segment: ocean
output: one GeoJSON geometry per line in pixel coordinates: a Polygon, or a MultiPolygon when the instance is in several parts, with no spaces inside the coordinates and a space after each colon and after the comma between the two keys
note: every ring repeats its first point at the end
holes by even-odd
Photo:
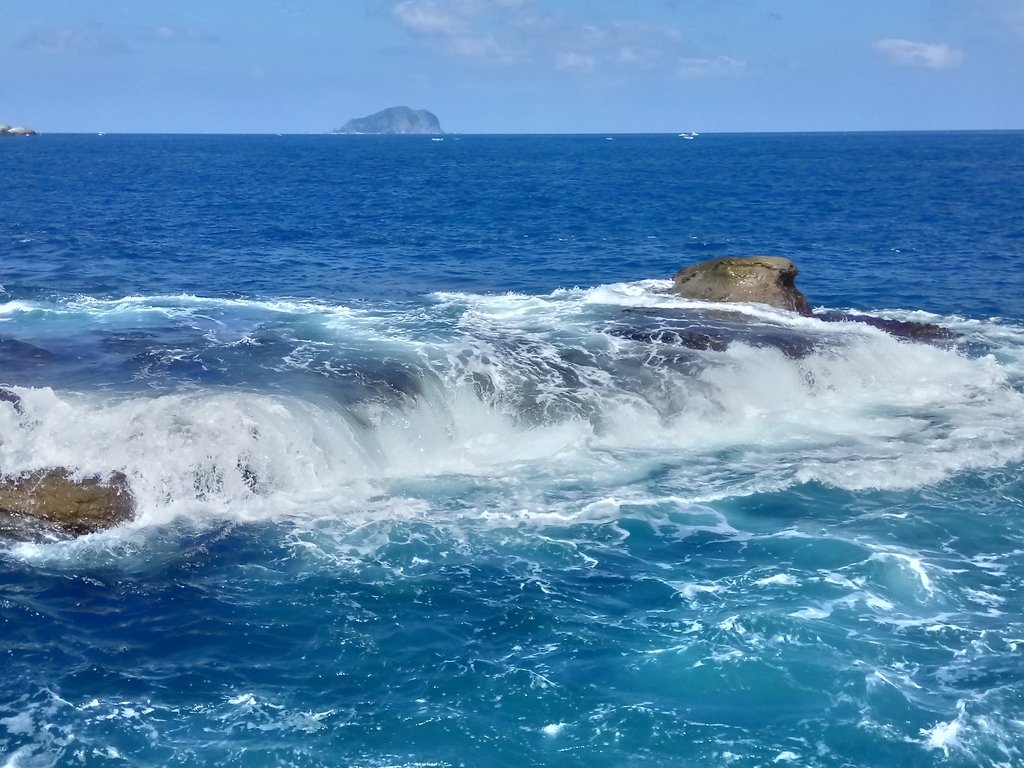
{"type": "Polygon", "coordinates": [[[1024,758],[1024,132],[727,135],[459,136],[454,137],[59,135],[0,140],[0,388],[0,474],[63,467],[80,477],[123,472],[138,506],[135,521],[79,538],[0,539],[0,766],[354,766],[365,767],[637,766],[1010,767],[1024,758]],[[843,312],[940,325],[950,336],[925,344],[858,323],[828,323],[757,305],[710,305],[673,296],[670,278],[680,267],[722,255],[787,255],[816,314],[843,312]]]}

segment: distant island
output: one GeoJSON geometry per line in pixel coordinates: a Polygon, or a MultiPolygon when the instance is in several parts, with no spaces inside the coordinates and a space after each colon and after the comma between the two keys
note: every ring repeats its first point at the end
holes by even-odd
{"type": "Polygon", "coordinates": [[[26,127],[13,126],[6,124],[0,124],[0,136],[32,136],[37,135],[35,131],[26,127]]]}
{"type": "Polygon", "coordinates": [[[398,106],[385,109],[370,116],[351,119],[342,128],[336,129],[331,133],[342,134],[425,135],[439,135],[443,134],[438,118],[432,113],[426,110],[414,110],[404,106],[398,106]]]}

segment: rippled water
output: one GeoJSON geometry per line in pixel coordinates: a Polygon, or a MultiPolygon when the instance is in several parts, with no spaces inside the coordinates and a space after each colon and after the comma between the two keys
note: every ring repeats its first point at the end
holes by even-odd
{"type": "Polygon", "coordinates": [[[0,542],[0,753],[4,765],[458,766],[462,765],[1011,766],[1024,762],[1024,480],[1024,211],[1015,194],[1024,178],[1022,133],[642,137],[446,137],[445,141],[356,137],[44,137],[0,145],[16,197],[0,207],[0,383],[20,402],[0,401],[0,470],[9,475],[59,465],[84,475],[123,471],[139,506],[136,521],[92,537],[0,542]],[[720,255],[771,252],[793,257],[813,307],[940,324],[952,337],[933,344],[907,342],[860,323],[827,323],[757,306],[720,307],[674,298],[667,278],[683,264],[720,255]]]}

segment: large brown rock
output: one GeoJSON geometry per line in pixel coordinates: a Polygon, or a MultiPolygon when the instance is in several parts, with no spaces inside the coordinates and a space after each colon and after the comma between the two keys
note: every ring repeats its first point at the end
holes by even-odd
{"type": "Polygon", "coordinates": [[[33,527],[40,525],[62,534],[82,535],[106,529],[128,521],[134,517],[135,503],[124,473],[116,472],[105,478],[95,477],[75,479],[65,469],[46,469],[15,477],[0,477],[0,533],[23,538],[32,533],[33,527]]]}
{"type": "Polygon", "coordinates": [[[803,294],[795,287],[796,267],[788,258],[768,256],[728,257],[700,263],[682,269],[675,275],[673,289],[678,294],[686,298],[715,302],[744,302],[765,304],[806,315],[811,315],[810,306],[803,294]]]}

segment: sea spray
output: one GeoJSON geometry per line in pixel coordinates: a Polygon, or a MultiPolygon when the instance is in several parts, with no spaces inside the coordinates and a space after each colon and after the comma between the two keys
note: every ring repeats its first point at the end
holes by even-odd
{"type": "Polygon", "coordinates": [[[18,765],[603,766],[999,768],[1024,764],[1021,697],[1024,477],[1021,455],[1024,330],[1020,135],[987,133],[678,136],[474,137],[435,143],[413,137],[47,136],[4,158],[5,183],[19,193],[1,208],[0,469],[62,464],[80,475],[123,469],[142,501],[136,522],[72,540],[0,541],[0,764],[18,765]],[[690,262],[761,252],[791,257],[817,314],[864,315],[939,325],[951,335],[930,345],[895,338],[863,324],[789,315],[766,307],[683,302],[665,279],[690,262]]]}
{"type": "MultiPolygon", "coordinates": [[[[114,317],[102,306],[103,327],[93,327],[93,302],[62,308],[86,319],[83,341],[111,350],[108,341],[156,312],[164,325],[150,355],[140,361],[133,348],[122,354],[136,373],[110,393],[78,393],[43,387],[13,387],[21,408],[0,404],[5,433],[0,460],[9,474],[58,465],[82,474],[125,471],[139,502],[142,522],[156,523],[200,507],[215,516],[259,517],[337,495],[387,493],[390,484],[418,477],[518,475],[525,492],[564,471],[596,491],[617,480],[604,478],[611,455],[650,466],[685,458],[674,472],[678,492],[697,499],[718,493],[723,475],[735,489],[780,489],[812,480],[842,488],[910,488],[935,483],[959,471],[999,466],[1022,458],[1024,397],[1011,383],[1022,376],[1016,356],[972,355],[956,347],[904,342],[875,329],[831,324],[762,309],[740,310],[754,325],[792,329],[808,340],[798,353],[742,338],[715,349],[631,339],[604,331],[609,322],[628,323],[614,297],[631,297],[637,305],[662,307],[667,327],[685,321],[693,303],[666,297],[650,282],[538,297],[450,295],[422,308],[395,307],[373,315],[305,305],[173,300],[119,303],[114,317]],[[228,359],[246,387],[201,386],[189,371],[174,391],[160,394],[172,378],[151,395],[132,384],[149,380],[153,355],[215,367],[228,359]],[[248,344],[223,329],[242,320],[248,344]],[[424,322],[422,339],[411,332],[411,312],[424,322]],[[178,309],[203,305],[202,315],[178,309]]],[[[35,339],[46,339],[52,312],[42,312],[21,324],[35,339]]],[[[976,328],[973,343],[1007,346],[976,328]]]]}

